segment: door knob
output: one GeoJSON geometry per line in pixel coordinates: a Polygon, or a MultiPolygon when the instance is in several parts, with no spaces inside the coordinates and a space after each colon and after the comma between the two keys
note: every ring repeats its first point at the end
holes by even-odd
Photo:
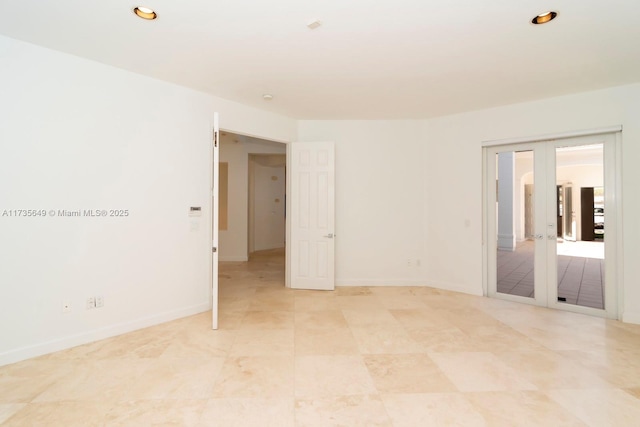
{"type": "Polygon", "coordinates": [[[536,234],[534,237],[539,240],[543,239],[545,237],[541,234],[536,234]]]}
{"type": "Polygon", "coordinates": [[[334,234],[332,233],[327,234],[329,235],[324,235],[323,237],[329,238],[333,238],[334,236],[334,234]]]}

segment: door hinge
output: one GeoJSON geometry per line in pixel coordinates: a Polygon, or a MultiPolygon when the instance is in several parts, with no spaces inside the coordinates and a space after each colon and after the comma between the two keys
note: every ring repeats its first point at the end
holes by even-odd
{"type": "Polygon", "coordinates": [[[214,147],[218,148],[218,132],[216,131],[214,131],[214,147]]]}

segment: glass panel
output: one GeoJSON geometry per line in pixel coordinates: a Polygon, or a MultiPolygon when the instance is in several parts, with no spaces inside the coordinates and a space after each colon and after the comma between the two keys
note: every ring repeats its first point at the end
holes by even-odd
{"type": "Polygon", "coordinates": [[[557,254],[558,280],[558,300],[564,303],[589,307],[604,309],[604,201],[603,144],[565,147],[556,148],[556,182],[558,190],[557,210],[558,224],[557,254]]]}
{"type": "Polygon", "coordinates": [[[496,162],[497,190],[496,222],[497,238],[497,292],[505,294],[534,298],[534,198],[534,163],[533,150],[514,152],[505,152],[497,154],[496,162]]]}

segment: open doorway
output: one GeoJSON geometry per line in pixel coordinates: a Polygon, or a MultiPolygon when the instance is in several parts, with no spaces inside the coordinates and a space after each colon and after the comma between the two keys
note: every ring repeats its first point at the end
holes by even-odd
{"type": "Polygon", "coordinates": [[[286,220],[286,210],[285,206],[286,194],[286,154],[249,154],[248,175],[248,253],[250,259],[252,254],[262,251],[280,251],[284,254],[285,250],[286,220]]]}
{"type": "MultiPolygon", "coordinates": [[[[218,249],[219,257],[219,317],[222,327],[228,326],[248,308],[238,306],[238,300],[251,301],[269,290],[273,291],[285,286],[285,272],[286,268],[285,245],[286,158],[287,144],[243,135],[221,130],[219,155],[220,171],[226,171],[226,177],[219,177],[220,186],[225,184],[227,188],[219,191],[227,198],[220,206],[219,217],[227,220],[220,222],[218,249]]],[[[266,302],[256,300],[256,306],[267,309],[266,302]]]]}
{"type": "Polygon", "coordinates": [[[249,255],[257,250],[284,248],[285,218],[285,200],[286,182],[285,178],[286,144],[225,131],[221,131],[219,163],[224,166],[219,169],[227,171],[226,180],[220,180],[227,183],[225,211],[218,214],[221,218],[226,217],[226,228],[219,229],[219,261],[224,262],[249,262],[249,255]]]}

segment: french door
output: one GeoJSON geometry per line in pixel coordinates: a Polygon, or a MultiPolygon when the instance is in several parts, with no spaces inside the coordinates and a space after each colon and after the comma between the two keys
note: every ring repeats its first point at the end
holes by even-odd
{"type": "Polygon", "coordinates": [[[616,211],[616,134],[604,134],[485,147],[486,183],[486,289],[489,296],[498,298],[612,318],[617,318],[616,267],[617,230],[616,211]]]}

